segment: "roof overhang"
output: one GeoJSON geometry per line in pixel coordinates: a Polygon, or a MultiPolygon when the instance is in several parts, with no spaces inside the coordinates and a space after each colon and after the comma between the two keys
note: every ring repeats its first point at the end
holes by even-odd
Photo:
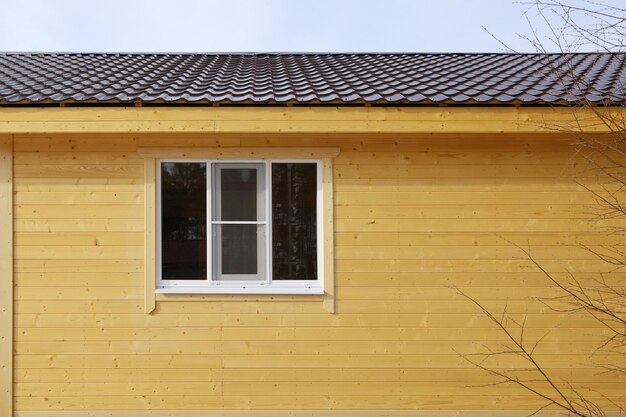
{"type": "Polygon", "coordinates": [[[177,132],[200,133],[556,133],[571,132],[606,133],[612,130],[606,123],[607,117],[624,119],[624,109],[620,107],[438,107],[273,107],[253,106],[231,107],[0,107],[0,133],[170,133],[177,132]]]}

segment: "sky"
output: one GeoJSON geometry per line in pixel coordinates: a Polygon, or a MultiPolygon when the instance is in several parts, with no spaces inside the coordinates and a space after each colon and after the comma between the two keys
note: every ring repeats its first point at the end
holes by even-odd
{"type": "MultiPolygon", "coordinates": [[[[500,41],[517,52],[535,52],[531,44],[519,36],[532,33],[524,13],[529,6],[508,0],[218,0],[0,0],[0,51],[91,52],[496,52],[505,50],[500,41]]],[[[623,0],[604,0],[607,4],[622,5],[623,0]]],[[[529,12],[530,22],[539,22],[536,13],[529,12]]]]}

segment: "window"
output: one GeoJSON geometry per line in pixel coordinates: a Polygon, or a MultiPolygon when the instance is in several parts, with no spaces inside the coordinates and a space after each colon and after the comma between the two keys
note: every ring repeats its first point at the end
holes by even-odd
{"type": "Polygon", "coordinates": [[[322,190],[322,161],[314,159],[302,160],[259,160],[157,159],[156,164],[156,281],[158,292],[180,292],[322,294],[323,257],[322,190]]]}

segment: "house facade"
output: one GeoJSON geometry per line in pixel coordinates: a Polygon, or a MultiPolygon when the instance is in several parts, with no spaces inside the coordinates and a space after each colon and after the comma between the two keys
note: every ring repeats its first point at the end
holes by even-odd
{"type": "Polygon", "coordinates": [[[488,356],[508,344],[506,336],[467,295],[489,311],[525,323],[525,339],[536,346],[536,359],[560,383],[569,382],[610,411],[623,402],[624,374],[605,374],[601,364],[625,358],[596,349],[612,333],[590,315],[559,310],[562,293],[546,275],[591,281],[607,274],[622,286],[624,275],[586,249],[624,245],[622,236],[607,231],[624,219],[601,218],[589,208],[598,202],[593,190],[612,188],[615,180],[590,169],[589,158],[572,143],[581,136],[599,142],[612,138],[597,111],[621,112],[626,56],[618,54],[542,55],[474,54],[148,55],[90,54],[2,54],[0,62],[0,416],[162,416],[372,416],[524,416],[546,405],[545,400],[515,384],[500,384],[491,370],[530,375],[533,367],[516,355],[488,356]],[[554,68],[578,69],[589,89],[555,76],[554,68]],[[487,360],[484,370],[472,363],[476,357],[487,360]]]}

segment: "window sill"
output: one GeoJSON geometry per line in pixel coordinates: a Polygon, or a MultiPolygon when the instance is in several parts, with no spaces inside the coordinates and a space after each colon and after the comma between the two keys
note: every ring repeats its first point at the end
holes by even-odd
{"type": "Polygon", "coordinates": [[[159,288],[155,290],[155,294],[181,294],[188,295],[197,294],[210,295],[214,294],[257,295],[324,295],[324,290],[321,288],[297,287],[264,287],[252,286],[246,287],[218,286],[209,288],[179,287],[159,288]]]}

